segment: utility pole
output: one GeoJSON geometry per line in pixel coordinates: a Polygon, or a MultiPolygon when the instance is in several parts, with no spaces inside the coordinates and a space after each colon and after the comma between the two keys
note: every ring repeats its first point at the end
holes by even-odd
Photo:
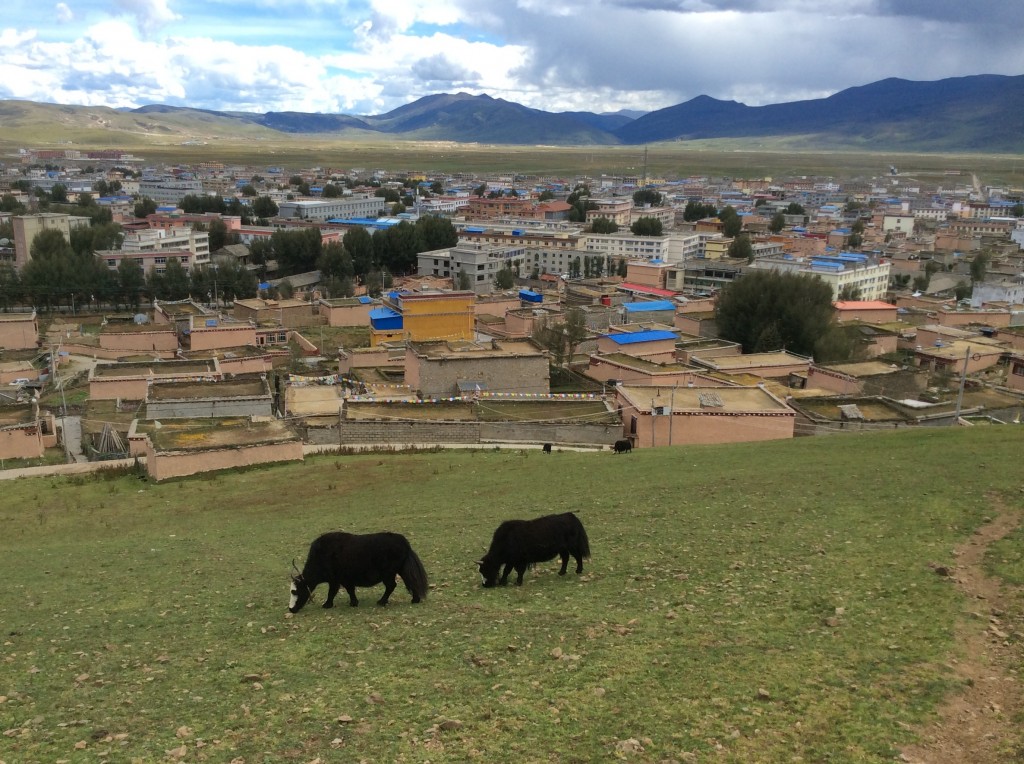
{"type": "Polygon", "coordinates": [[[957,399],[954,419],[952,423],[953,426],[958,425],[961,411],[968,365],[971,349],[968,345],[964,358],[957,399]]]}

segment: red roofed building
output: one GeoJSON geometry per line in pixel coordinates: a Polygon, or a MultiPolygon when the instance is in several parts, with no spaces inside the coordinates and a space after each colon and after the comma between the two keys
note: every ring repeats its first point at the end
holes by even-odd
{"type": "Polygon", "coordinates": [[[859,321],[877,324],[894,322],[898,320],[897,311],[897,306],[883,301],[838,301],[833,304],[836,312],[836,317],[839,322],[859,321]]]}

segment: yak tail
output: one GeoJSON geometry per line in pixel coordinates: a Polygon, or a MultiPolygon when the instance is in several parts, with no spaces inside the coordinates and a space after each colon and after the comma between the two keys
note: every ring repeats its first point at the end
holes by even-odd
{"type": "Polygon", "coordinates": [[[410,546],[404,565],[401,576],[410,594],[421,599],[425,599],[427,595],[428,585],[428,579],[426,571],[420,559],[410,546]]]}
{"type": "Polygon", "coordinates": [[[577,520],[578,540],[578,548],[581,558],[590,558],[591,555],[590,550],[588,537],[585,529],[582,523],[577,520]]]}

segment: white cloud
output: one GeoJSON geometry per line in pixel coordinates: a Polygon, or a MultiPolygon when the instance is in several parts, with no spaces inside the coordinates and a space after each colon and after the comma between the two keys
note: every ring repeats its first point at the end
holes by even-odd
{"type": "Polygon", "coordinates": [[[6,0],[5,28],[0,34],[0,97],[124,106],[163,102],[221,109],[380,113],[430,93],[460,90],[483,93],[550,111],[577,110],[657,109],[703,94],[753,105],[829,95],[837,90],[893,76],[923,80],[983,73],[1024,73],[1024,48],[1019,42],[1024,23],[1006,2],[978,0],[978,5],[950,0],[848,0],[841,5],[810,0],[355,0],[70,0],[56,4],[55,18],[66,22],[33,29],[36,12],[28,0],[6,0]]]}
{"type": "Polygon", "coordinates": [[[116,6],[135,18],[139,30],[147,35],[173,21],[179,20],[181,16],[170,9],[167,0],[116,0],[116,6]]]}

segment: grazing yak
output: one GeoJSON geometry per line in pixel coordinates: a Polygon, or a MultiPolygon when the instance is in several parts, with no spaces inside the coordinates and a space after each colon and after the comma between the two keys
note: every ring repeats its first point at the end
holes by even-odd
{"type": "Polygon", "coordinates": [[[613,445],[613,451],[615,454],[632,452],[632,442],[628,439],[618,439],[613,445]]]}
{"type": "Polygon", "coordinates": [[[545,453],[552,453],[552,444],[550,443],[545,443],[542,447],[542,451],[545,453]]]}
{"type": "Polygon", "coordinates": [[[561,558],[561,568],[558,575],[565,575],[570,556],[576,559],[576,574],[583,573],[583,559],[590,556],[589,541],[583,525],[573,512],[549,515],[530,520],[509,520],[501,523],[495,532],[488,553],[477,563],[485,588],[506,584],[511,570],[515,568],[517,575],[516,585],[522,585],[525,570],[537,563],[549,561],[557,556],[561,558]],[[499,582],[498,575],[503,564],[504,568],[499,582]]]}
{"type": "Polygon", "coordinates": [[[305,605],[318,585],[328,583],[328,590],[324,608],[333,607],[336,594],[340,588],[344,588],[353,607],[359,605],[354,588],[372,586],[383,583],[386,591],[376,604],[385,606],[396,586],[396,576],[400,577],[411,595],[413,603],[419,603],[427,594],[428,582],[426,572],[420,560],[405,537],[396,533],[379,533],[360,535],[341,532],[329,532],[318,537],[311,543],[303,570],[292,578],[289,612],[296,613],[305,605]]]}

